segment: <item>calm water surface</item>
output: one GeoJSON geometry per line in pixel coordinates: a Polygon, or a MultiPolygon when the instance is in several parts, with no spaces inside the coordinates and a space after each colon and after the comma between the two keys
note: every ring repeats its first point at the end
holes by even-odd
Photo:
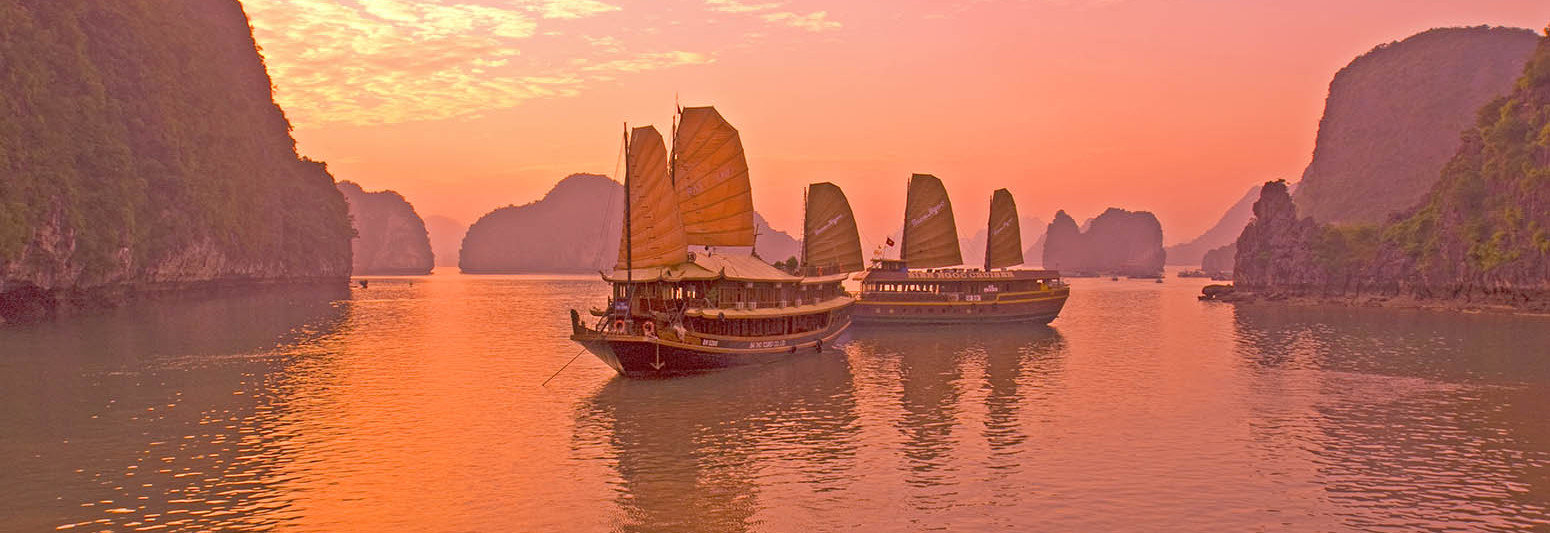
{"type": "Polygon", "coordinates": [[[306,290],[154,304],[55,323],[0,330],[0,530],[601,531],[1015,530],[1118,531],[1542,530],[1550,528],[1550,318],[1373,309],[1241,307],[1195,301],[1201,282],[1075,280],[1071,303],[1050,328],[853,330],[845,346],[776,364],[671,380],[626,381],[587,354],[543,388],[539,384],[579,351],[568,339],[567,309],[596,305],[607,291],[599,281],[438,275],[374,280],[369,289],[306,290]]]}

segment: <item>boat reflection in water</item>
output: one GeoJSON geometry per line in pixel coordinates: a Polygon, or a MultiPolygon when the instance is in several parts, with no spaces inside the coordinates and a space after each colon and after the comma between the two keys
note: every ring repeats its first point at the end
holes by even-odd
{"type": "Polygon", "coordinates": [[[994,503],[1013,504],[1028,496],[1014,478],[1021,474],[1020,456],[1028,452],[1028,427],[1050,418],[1045,409],[1061,386],[1066,346],[1058,330],[1043,325],[1014,328],[965,325],[932,329],[898,328],[853,330],[848,350],[854,359],[876,368],[857,369],[859,375],[888,376],[893,383],[873,383],[869,396],[877,395],[890,404],[887,423],[902,436],[897,467],[912,490],[906,504],[918,511],[946,510],[962,500],[960,485],[972,485],[994,503]],[[959,471],[966,465],[972,472],[959,471]]]}
{"type": "Polygon", "coordinates": [[[667,381],[612,380],[579,407],[574,447],[613,455],[620,482],[615,486],[622,531],[799,529],[841,524],[910,527],[909,517],[945,509],[962,500],[965,489],[996,502],[1012,504],[1022,499],[1019,458],[1029,450],[1027,427],[1048,416],[1040,411],[1059,387],[1065,340],[1052,327],[1006,329],[967,326],[933,331],[906,329],[853,332],[840,353],[807,354],[777,363],[667,381]],[[810,509],[853,509],[842,516],[814,516],[810,509]],[[978,448],[989,450],[981,457],[957,456],[978,448]]]}
{"type": "Polygon", "coordinates": [[[841,353],[794,356],[787,361],[665,381],[612,380],[579,407],[576,433],[577,447],[610,449],[617,458],[613,465],[622,481],[615,489],[625,531],[739,531],[753,528],[766,499],[778,501],[785,498],[766,496],[765,485],[777,479],[823,486],[844,485],[855,464],[860,427],[848,361],[841,353]]]}

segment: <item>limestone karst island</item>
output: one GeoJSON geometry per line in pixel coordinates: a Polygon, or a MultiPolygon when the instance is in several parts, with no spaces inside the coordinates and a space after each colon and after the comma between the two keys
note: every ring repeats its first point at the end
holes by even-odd
{"type": "Polygon", "coordinates": [[[807,0],[0,0],[0,488],[0,531],[1120,531],[1542,531],[1550,526],[1550,4],[1541,0],[1179,3],[1162,0],[969,1],[878,3],[807,0]]]}

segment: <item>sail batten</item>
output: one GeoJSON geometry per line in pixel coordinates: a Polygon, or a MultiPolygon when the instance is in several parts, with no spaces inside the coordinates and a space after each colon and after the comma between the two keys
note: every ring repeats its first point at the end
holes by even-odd
{"type": "Polygon", "coordinates": [[[755,237],[753,205],[747,162],[737,130],[712,107],[683,108],[676,135],[674,149],[672,181],[678,197],[677,202],[688,244],[710,246],[753,246],[755,237]]]}
{"type": "Polygon", "coordinates": [[[933,268],[960,265],[962,261],[957,232],[949,197],[940,179],[928,174],[914,174],[911,178],[907,195],[902,253],[901,258],[909,268],[933,268]]]}
{"type": "Polygon", "coordinates": [[[803,271],[810,275],[824,275],[862,271],[864,265],[856,220],[846,197],[839,187],[831,183],[825,182],[811,185],[807,193],[804,219],[803,250],[803,271]]]}
{"type": "Polygon", "coordinates": [[[626,151],[626,192],[630,204],[628,225],[621,235],[620,250],[616,268],[624,270],[676,265],[687,261],[688,256],[685,229],[680,217],[675,191],[668,175],[667,152],[663,138],[653,126],[632,128],[626,151]]]}
{"type": "Polygon", "coordinates": [[[985,270],[1015,266],[1024,263],[1023,252],[1020,236],[1020,226],[1014,199],[1009,191],[1004,188],[993,192],[988,223],[985,270]]]}

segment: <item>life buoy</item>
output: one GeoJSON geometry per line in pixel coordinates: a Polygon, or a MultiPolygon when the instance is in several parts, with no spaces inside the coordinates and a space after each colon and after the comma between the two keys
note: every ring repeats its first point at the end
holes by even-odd
{"type": "Polygon", "coordinates": [[[642,327],[644,335],[650,337],[656,337],[656,330],[653,322],[647,321],[642,324],[642,327]]]}
{"type": "Polygon", "coordinates": [[[613,326],[613,330],[617,332],[621,332],[625,331],[625,322],[621,319],[614,321],[613,326]]]}

